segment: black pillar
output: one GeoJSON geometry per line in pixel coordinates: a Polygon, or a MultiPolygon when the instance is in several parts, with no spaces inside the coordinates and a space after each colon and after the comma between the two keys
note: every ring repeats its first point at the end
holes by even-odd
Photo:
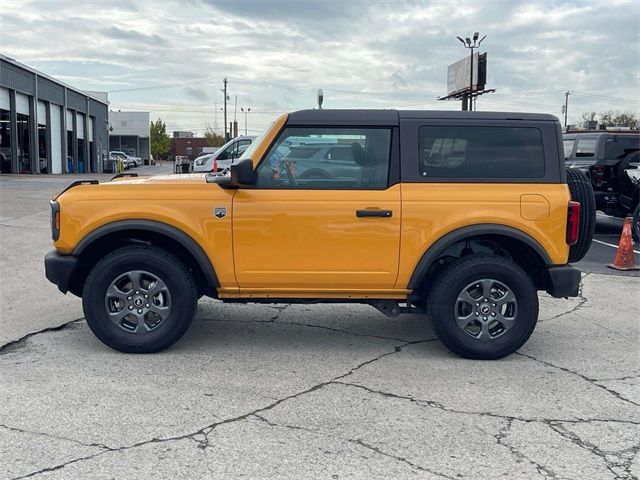
{"type": "Polygon", "coordinates": [[[9,90],[10,108],[10,125],[11,147],[11,173],[19,173],[18,152],[18,142],[17,123],[16,100],[16,94],[15,90],[9,90]]]}

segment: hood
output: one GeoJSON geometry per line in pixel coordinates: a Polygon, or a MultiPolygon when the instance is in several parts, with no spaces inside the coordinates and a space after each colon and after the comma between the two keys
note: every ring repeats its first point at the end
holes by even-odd
{"type": "Polygon", "coordinates": [[[144,177],[122,177],[109,182],[105,182],[103,185],[108,185],[113,184],[117,185],[130,184],[172,184],[170,185],[181,184],[206,183],[206,173],[193,173],[191,174],[179,174],[163,175],[144,177]]]}

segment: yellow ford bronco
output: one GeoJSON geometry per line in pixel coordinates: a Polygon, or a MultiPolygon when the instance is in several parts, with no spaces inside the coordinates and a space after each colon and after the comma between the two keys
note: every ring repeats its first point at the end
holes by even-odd
{"type": "Polygon", "coordinates": [[[45,258],[46,277],[63,291],[82,297],[87,324],[99,339],[112,348],[126,352],[157,352],[180,340],[193,318],[199,297],[205,295],[227,302],[355,302],[369,304],[391,317],[404,313],[428,313],[440,340],[452,351],[467,358],[496,359],[520,348],[533,332],[538,316],[538,289],[557,297],[577,296],[581,272],[570,265],[584,257],[592,238],[595,219],[594,197],[588,180],[579,172],[565,169],[560,125],[556,117],[542,114],[374,110],[302,110],[276,119],[226,172],[142,177],[122,175],[102,184],[94,180],[75,182],[51,201],[54,248],[45,258]]]}

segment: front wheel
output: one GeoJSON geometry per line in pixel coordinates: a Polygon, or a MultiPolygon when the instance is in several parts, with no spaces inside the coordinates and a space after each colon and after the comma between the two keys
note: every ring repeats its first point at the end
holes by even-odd
{"type": "Polygon", "coordinates": [[[131,353],[150,353],[163,350],[178,341],[186,331],[195,313],[197,301],[197,293],[193,278],[182,262],[166,251],[152,246],[129,246],[114,251],[98,262],[90,272],[83,290],[83,308],[88,325],[93,332],[104,344],[119,351],[131,353]]]}
{"type": "Polygon", "coordinates": [[[463,357],[475,359],[498,359],[513,353],[527,341],[536,326],[538,315],[538,299],[536,289],[531,279],[523,269],[510,260],[495,255],[484,255],[462,258],[453,263],[437,277],[428,299],[428,310],[432,317],[435,332],[444,345],[453,352],[463,357]]]}

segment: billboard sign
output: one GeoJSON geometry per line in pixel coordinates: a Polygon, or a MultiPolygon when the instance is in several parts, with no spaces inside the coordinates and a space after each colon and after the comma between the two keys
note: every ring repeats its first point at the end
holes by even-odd
{"type": "MultiPolygon", "coordinates": [[[[469,56],[453,64],[448,66],[447,77],[447,90],[449,95],[460,92],[469,90],[471,68],[470,57],[469,56]]],[[[473,56],[473,80],[474,90],[483,90],[486,82],[486,53],[480,55],[476,52],[473,56]]]]}

